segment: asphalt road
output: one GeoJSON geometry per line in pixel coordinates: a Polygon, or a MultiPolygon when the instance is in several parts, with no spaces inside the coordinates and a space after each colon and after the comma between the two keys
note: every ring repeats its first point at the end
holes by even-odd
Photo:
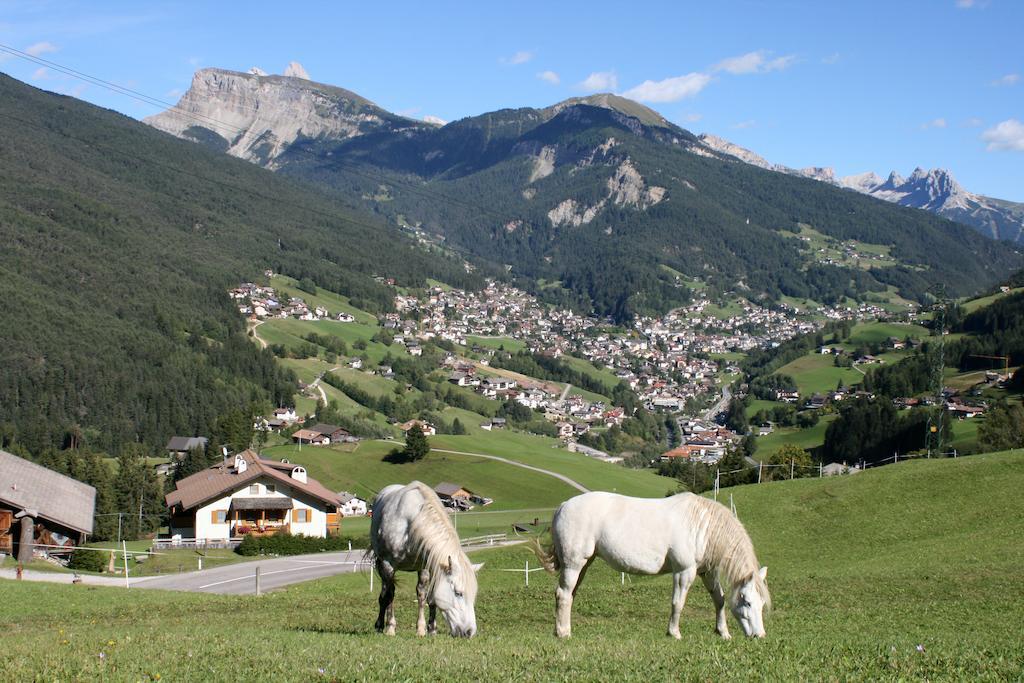
{"type": "Polygon", "coordinates": [[[369,569],[369,565],[361,564],[364,560],[364,550],[355,550],[333,553],[324,553],[250,561],[194,572],[152,577],[144,577],[130,581],[133,588],[173,590],[193,592],[242,595],[255,593],[255,568],[259,566],[261,577],[261,591],[265,592],[291,584],[356,571],[369,569]]]}

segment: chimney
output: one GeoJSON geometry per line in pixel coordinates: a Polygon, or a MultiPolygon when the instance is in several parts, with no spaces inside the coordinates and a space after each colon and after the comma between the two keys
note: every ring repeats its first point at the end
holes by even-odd
{"type": "Polygon", "coordinates": [[[291,478],[303,483],[307,483],[307,474],[305,469],[300,466],[296,466],[291,473],[291,478]]]}

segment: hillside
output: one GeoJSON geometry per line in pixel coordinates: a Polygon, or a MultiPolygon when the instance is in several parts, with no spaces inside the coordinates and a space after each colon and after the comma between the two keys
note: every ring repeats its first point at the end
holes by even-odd
{"type": "Polygon", "coordinates": [[[232,679],[251,669],[279,680],[401,678],[555,680],[675,680],[680,677],[713,680],[1013,680],[1024,666],[1024,640],[1016,626],[1024,617],[1024,603],[1015,599],[1024,549],[1011,504],[992,506],[992,501],[1013,501],[1024,482],[1024,460],[1018,452],[949,460],[902,463],[848,477],[775,483],[722,490],[725,501],[731,495],[767,573],[775,607],[766,619],[767,639],[723,641],[714,634],[711,601],[699,584],[691,590],[681,623],[683,642],[664,637],[671,577],[630,577],[625,583],[600,560],[594,563],[576,597],[573,640],[563,643],[553,638],[554,579],[535,572],[526,587],[521,574],[504,571],[536,560],[524,547],[474,553],[475,561],[485,561],[477,605],[479,635],[471,641],[414,637],[414,581],[399,582],[396,610],[399,630],[395,640],[373,634],[377,603],[365,576],[345,576],[298,585],[258,598],[5,582],[0,618],[10,626],[4,643],[10,656],[0,662],[0,678],[22,680],[44,670],[59,678],[232,679]],[[237,648],[229,659],[223,652],[237,642],[274,642],[273,648],[237,648]],[[39,648],[40,632],[53,640],[53,647],[39,648]]]}
{"type": "Polygon", "coordinates": [[[0,338],[5,360],[0,369],[0,441],[36,450],[63,443],[73,431],[95,448],[114,449],[129,441],[161,447],[172,434],[210,433],[217,416],[255,401],[270,405],[291,401],[296,380],[246,339],[241,316],[224,292],[232,285],[261,276],[265,269],[311,280],[342,293],[365,310],[378,311],[390,309],[395,290],[373,280],[374,275],[394,278],[399,285],[422,286],[429,277],[473,287],[477,281],[458,263],[425,251],[362,211],[255,166],[182,141],[130,119],[76,100],[40,91],[0,75],[0,241],[0,298],[5,302],[0,338]]]}
{"type": "MultiPolygon", "coordinates": [[[[336,137],[316,126],[274,157],[272,167],[362,200],[377,212],[479,262],[508,267],[521,285],[556,303],[572,305],[624,320],[638,313],[662,312],[687,300],[690,291],[660,266],[709,284],[716,291],[740,290],[753,298],[808,297],[827,303],[892,287],[906,299],[921,299],[934,283],[945,282],[953,293],[966,294],[1001,279],[1022,263],[1021,255],[962,226],[920,211],[906,209],[825,184],[737,163],[639,104],[608,94],[566,101],[543,109],[507,109],[459,120],[439,128],[423,125],[395,131],[387,127],[336,137]],[[867,269],[820,261],[795,238],[804,225],[837,240],[856,240],[888,251],[888,263],[867,269]]],[[[205,102],[206,111],[215,111],[219,100],[205,102]]]]}

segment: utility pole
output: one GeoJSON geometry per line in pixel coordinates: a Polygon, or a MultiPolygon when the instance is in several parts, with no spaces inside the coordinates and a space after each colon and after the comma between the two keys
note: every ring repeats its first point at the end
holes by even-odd
{"type": "Polygon", "coordinates": [[[944,353],[947,313],[950,302],[944,287],[941,283],[933,289],[936,299],[933,309],[933,330],[937,340],[931,344],[930,354],[931,386],[934,404],[928,412],[925,437],[926,451],[929,458],[933,452],[941,454],[942,448],[944,408],[943,403],[944,363],[944,353]]]}

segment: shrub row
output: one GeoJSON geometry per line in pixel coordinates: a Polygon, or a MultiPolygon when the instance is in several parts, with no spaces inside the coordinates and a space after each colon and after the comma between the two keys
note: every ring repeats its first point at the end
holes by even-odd
{"type": "Polygon", "coordinates": [[[369,548],[369,540],[367,536],[329,536],[325,538],[310,537],[302,535],[282,534],[270,536],[259,536],[249,535],[244,538],[236,550],[238,554],[245,556],[268,555],[297,555],[328,551],[336,551],[347,550],[350,542],[353,548],[369,548]]]}

